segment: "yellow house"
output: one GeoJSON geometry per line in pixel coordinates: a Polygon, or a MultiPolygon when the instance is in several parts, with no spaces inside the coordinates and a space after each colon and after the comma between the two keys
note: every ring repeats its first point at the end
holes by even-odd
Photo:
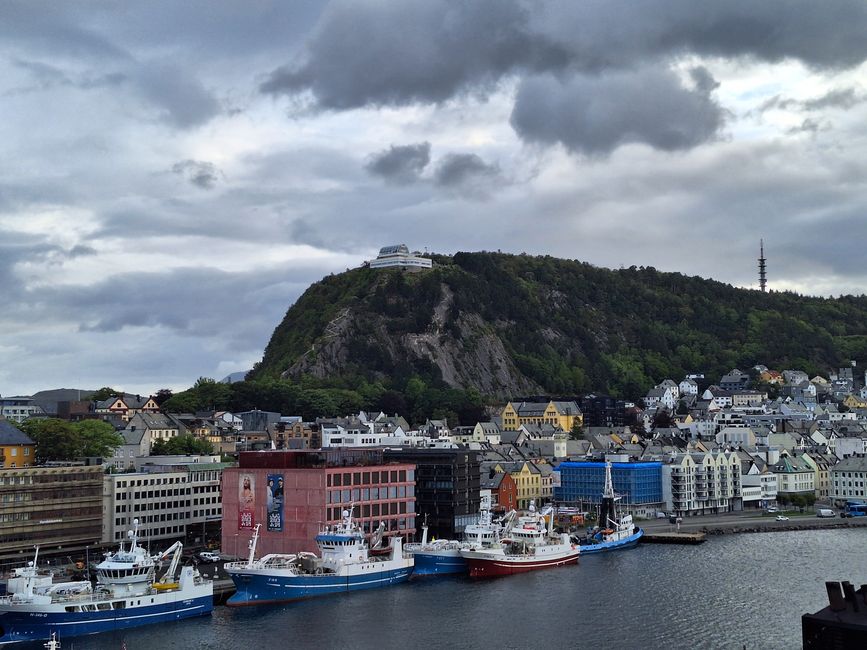
{"type": "Polygon", "coordinates": [[[509,402],[504,408],[501,415],[503,430],[513,431],[518,430],[522,424],[551,424],[567,432],[572,430],[575,425],[583,426],[583,415],[576,402],[551,401],[547,403],[541,402],[523,402],[515,403],[509,402]]]}
{"type": "Polygon", "coordinates": [[[35,464],[35,442],[7,420],[0,418],[0,468],[15,468],[28,467],[35,464]]]}
{"type": "Polygon", "coordinates": [[[844,398],[842,403],[851,410],[854,409],[867,408],[867,402],[856,395],[850,394],[844,398]]]}
{"type": "Polygon", "coordinates": [[[525,461],[497,464],[494,468],[496,472],[509,473],[516,485],[517,491],[517,509],[527,509],[531,500],[540,506],[542,499],[542,486],[541,473],[532,463],[525,461]]]}

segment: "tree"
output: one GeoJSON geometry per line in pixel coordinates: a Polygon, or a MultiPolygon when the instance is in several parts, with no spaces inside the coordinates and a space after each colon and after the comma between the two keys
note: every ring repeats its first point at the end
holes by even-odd
{"type": "Polygon", "coordinates": [[[85,457],[110,457],[118,447],[124,444],[124,439],[111,424],[101,420],[83,420],[72,425],[79,432],[81,448],[79,455],[85,457]]]}
{"type": "Polygon", "coordinates": [[[102,387],[96,391],[91,395],[90,399],[94,401],[103,401],[115,396],[121,394],[121,391],[118,391],[110,387],[102,387]]]}
{"type": "Polygon", "coordinates": [[[689,408],[684,400],[680,400],[677,407],[676,412],[677,415],[687,415],[689,412],[689,408]]]}
{"type": "Polygon", "coordinates": [[[160,406],[165,402],[170,399],[173,395],[173,391],[169,389],[164,388],[157,391],[153,398],[156,403],[160,406]]]}
{"type": "Polygon", "coordinates": [[[73,460],[79,456],[79,452],[82,446],[80,433],[68,421],[52,418],[46,419],[28,419],[20,425],[20,429],[36,442],[36,462],[73,460]]]}
{"type": "Polygon", "coordinates": [[[49,419],[26,420],[20,428],[36,442],[36,462],[57,461],[69,461],[87,457],[106,457],[112,455],[117,447],[123,444],[123,437],[115,431],[114,427],[102,420],[86,420],[74,423],[63,420],[49,419]]]}
{"type": "Polygon", "coordinates": [[[166,442],[166,453],[178,455],[188,454],[197,455],[205,455],[213,453],[213,449],[211,443],[205,440],[197,438],[189,434],[172,437],[166,442]]]}
{"type": "Polygon", "coordinates": [[[584,428],[580,420],[575,419],[571,430],[569,434],[570,439],[574,440],[578,440],[582,439],[584,432],[584,428]]]}

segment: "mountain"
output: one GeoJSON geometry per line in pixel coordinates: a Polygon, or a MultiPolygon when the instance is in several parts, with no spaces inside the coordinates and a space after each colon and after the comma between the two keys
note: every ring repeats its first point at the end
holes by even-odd
{"type": "Polygon", "coordinates": [[[60,388],[40,391],[31,396],[35,403],[40,406],[47,414],[57,414],[57,402],[66,401],[72,401],[87,400],[95,391],[93,390],[60,388]]]}
{"type": "Polygon", "coordinates": [[[789,292],[769,292],[741,289],[716,281],[640,267],[611,270],[572,260],[483,252],[434,257],[434,270],[417,273],[363,267],[325,278],[311,286],[286,312],[250,379],[311,377],[339,381],[381,381],[402,387],[411,375],[456,388],[475,388],[483,394],[500,398],[539,393],[566,395],[598,390],[636,399],[665,377],[680,379],[687,373],[704,372],[714,380],[735,366],[744,370],[756,364],[825,374],[850,360],[867,361],[867,296],[831,298],[806,297],[789,292]]]}

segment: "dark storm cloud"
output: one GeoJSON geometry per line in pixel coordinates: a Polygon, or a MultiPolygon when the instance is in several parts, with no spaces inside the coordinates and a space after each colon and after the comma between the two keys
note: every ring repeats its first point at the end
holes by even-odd
{"type": "Polygon", "coordinates": [[[629,67],[654,59],[667,59],[690,53],[713,56],[751,58],[774,62],[791,57],[818,68],[847,68],[861,63],[867,56],[867,5],[859,0],[841,0],[832,4],[801,0],[735,0],[712,4],[681,0],[641,3],[598,0],[539,3],[500,0],[454,3],[443,0],[416,0],[400,3],[349,0],[331,4],[321,19],[302,57],[272,72],[260,90],[274,94],[310,93],[315,107],[340,110],[369,105],[403,105],[416,102],[437,103],[467,91],[482,92],[507,74],[533,72],[562,72],[567,68],[596,72],[629,67]]]}
{"type": "Polygon", "coordinates": [[[500,171],[498,166],[485,163],[477,154],[449,154],[443,158],[438,167],[435,176],[436,183],[441,186],[456,186],[474,182],[483,179],[488,179],[498,176],[500,171]]]}
{"type": "Polygon", "coordinates": [[[517,0],[484,0],[456,3],[445,0],[413,0],[397,3],[379,2],[371,0],[341,0],[329,6],[308,45],[304,61],[276,69],[261,86],[262,92],[275,94],[311,91],[318,108],[346,109],[368,105],[403,105],[415,102],[441,102],[470,87],[479,93],[515,68],[543,70],[562,67],[567,61],[566,50],[529,29],[529,13],[517,0]]]}
{"type": "Polygon", "coordinates": [[[372,174],[383,178],[388,181],[401,184],[414,182],[429,163],[431,146],[429,142],[407,145],[391,145],[389,149],[380,152],[371,156],[365,168],[372,174]]]}
{"type": "Polygon", "coordinates": [[[606,76],[577,76],[565,81],[549,76],[527,78],[519,86],[511,121],[513,128],[525,140],[547,144],[562,143],[568,150],[588,154],[605,154],[626,143],[644,143],[663,150],[688,149],[714,138],[724,123],[724,112],[704,88],[686,88],[672,71],[665,69],[642,68],[636,71],[613,73],[606,76]]]}
{"type": "Polygon", "coordinates": [[[171,171],[186,178],[192,184],[203,189],[212,189],[221,177],[222,173],[214,164],[210,162],[188,159],[174,164],[171,171]]]}

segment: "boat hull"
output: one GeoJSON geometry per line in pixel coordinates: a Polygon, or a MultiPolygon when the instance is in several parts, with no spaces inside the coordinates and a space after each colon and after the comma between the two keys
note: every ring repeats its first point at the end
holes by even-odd
{"type": "Polygon", "coordinates": [[[486,558],[482,557],[466,557],[469,575],[474,578],[486,578],[509,575],[526,572],[577,564],[581,550],[576,549],[565,554],[548,557],[503,556],[486,558]]]}
{"type": "Polygon", "coordinates": [[[407,581],[413,570],[412,561],[393,568],[375,571],[360,571],[347,574],[289,575],[240,570],[229,572],[236,586],[236,592],[226,601],[228,606],[248,606],[292,601],[328,595],[390,586],[407,581]]]}
{"type": "MultiPolygon", "coordinates": [[[[194,597],[165,597],[173,595],[145,595],[125,598],[125,609],[109,609],[93,611],[67,612],[63,605],[32,606],[0,609],[0,644],[5,644],[49,639],[52,632],[56,632],[59,639],[127,629],[147,625],[170,622],[210,614],[213,608],[213,595],[211,590],[203,590],[201,594],[194,597]],[[150,604],[151,599],[155,600],[155,604],[150,604]]],[[[118,598],[104,602],[109,604],[118,598]]],[[[105,603],[94,601],[98,605],[105,603]]]]}
{"type": "Polygon", "coordinates": [[[461,555],[459,550],[451,550],[449,551],[426,551],[413,553],[415,564],[413,572],[413,576],[420,576],[443,575],[466,574],[468,569],[467,562],[461,555]]]}
{"type": "Polygon", "coordinates": [[[636,546],[639,540],[644,534],[642,529],[638,529],[635,533],[621,540],[608,542],[599,542],[592,544],[582,544],[580,547],[582,555],[606,552],[616,550],[628,549],[636,546]]]}

